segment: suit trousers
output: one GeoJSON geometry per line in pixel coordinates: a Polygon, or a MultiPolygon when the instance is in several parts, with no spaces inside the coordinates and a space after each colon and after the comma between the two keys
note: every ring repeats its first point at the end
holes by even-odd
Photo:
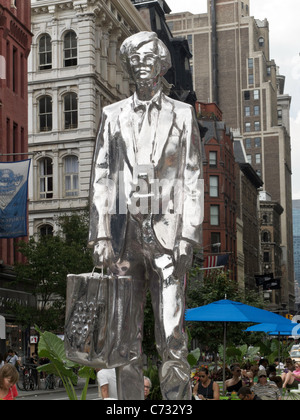
{"type": "Polygon", "coordinates": [[[164,400],[191,400],[190,369],[187,359],[187,336],[184,330],[185,302],[185,279],[177,279],[173,276],[174,268],[173,258],[158,242],[153,231],[151,215],[143,216],[135,216],[129,215],[125,243],[125,248],[117,265],[118,275],[132,276],[133,286],[133,304],[130,329],[130,340],[133,357],[131,363],[123,367],[117,368],[117,377],[118,395],[120,400],[144,400],[142,345],[143,333],[144,311],[147,290],[150,290],[155,322],[155,337],[157,349],[162,361],[159,374],[162,394],[164,400]]]}

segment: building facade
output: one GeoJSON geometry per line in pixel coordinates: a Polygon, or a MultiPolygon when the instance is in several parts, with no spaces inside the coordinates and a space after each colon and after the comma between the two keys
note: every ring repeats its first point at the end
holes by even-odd
{"type": "MultiPolygon", "coordinates": [[[[7,162],[19,161],[27,158],[28,148],[28,112],[27,79],[27,61],[30,50],[32,35],[30,29],[30,0],[0,0],[0,162],[7,162]]],[[[1,321],[5,323],[5,339],[0,340],[0,354],[4,353],[8,347],[18,352],[22,349],[25,338],[24,332],[16,325],[15,318],[11,311],[12,304],[17,303],[26,306],[35,304],[34,298],[29,294],[24,292],[21,287],[17,291],[14,282],[15,278],[12,267],[15,263],[23,261],[22,255],[16,251],[19,240],[27,238],[18,238],[16,239],[0,239],[0,311],[1,321]]]]}
{"type": "Polygon", "coordinates": [[[300,306],[300,200],[293,200],[293,217],[294,229],[293,233],[294,237],[294,262],[295,278],[296,300],[296,304],[299,312],[300,306]]]}
{"type": "Polygon", "coordinates": [[[263,285],[265,301],[269,303],[270,310],[281,309],[281,292],[282,267],[281,263],[282,259],[281,238],[281,216],[284,210],[283,209],[278,202],[274,202],[268,194],[264,192],[260,192],[260,212],[261,234],[261,255],[262,275],[267,277],[270,276],[272,281],[263,285]]]}
{"type": "Polygon", "coordinates": [[[31,0],[33,42],[29,65],[29,150],[32,156],[32,162],[29,213],[30,236],[52,234],[58,230],[58,219],[62,214],[86,209],[88,202],[91,165],[95,141],[103,107],[127,97],[132,93],[128,77],[122,69],[118,54],[119,49],[124,39],[136,32],[150,29],[130,1],[105,0],[85,0],[75,1],[59,0],[43,1],[31,0]]]}
{"type": "Polygon", "coordinates": [[[284,78],[280,75],[275,62],[270,56],[269,25],[267,20],[258,20],[250,15],[251,0],[208,0],[208,12],[203,14],[180,13],[168,16],[167,21],[174,36],[183,36],[187,38],[194,58],[193,65],[194,86],[198,100],[205,102],[216,102],[223,111],[224,120],[237,136],[241,136],[246,150],[247,160],[264,182],[264,188],[271,196],[273,201],[278,202],[284,209],[281,219],[282,276],[282,292],[281,299],[292,311],[294,304],[292,218],[291,165],[291,145],[289,129],[289,114],[290,96],[284,94],[284,78]]]}
{"type": "Polygon", "coordinates": [[[263,182],[251,165],[247,162],[246,155],[242,139],[235,139],[234,145],[235,161],[235,173],[237,209],[236,213],[237,217],[236,223],[237,227],[237,241],[238,245],[237,254],[237,267],[239,287],[247,292],[247,290],[254,290],[256,287],[255,276],[261,274],[261,263],[260,230],[259,207],[259,192],[263,185],[263,182]]]}
{"type": "Polygon", "coordinates": [[[222,120],[222,112],[216,104],[206,104],[197,102],[197,115],[202,127],[206,132],[203,141],[204,153],[203,168],[205,191],[205,197],[204,201],[205,209],[204,213],[203,232],[204,257],[211,255],[229,255],[228,265],[227,267],[233,280],[237,278],[236,265],[236,252],[237,248],[236,237],[236,196],[233,141],[232,135],[222,120]]]}
{"type": "MultiPolygon", "coordinates": [[[[27,61],[30,50],[31,41],[30,20],[30,0],[0,0],[0,55],[1,61],[0,66],[1,70],[0,81],[0,162],[11,162],[21,160],[27,158],[28,146],[28,111],[27,78],[27,61]]],[[[4,239],[0,241],[0,258],[2,264],[11,266],[18,261],[22,261],[21,255],[16,252],[16,242],[19,240],[8,239],[4,239]]]]}

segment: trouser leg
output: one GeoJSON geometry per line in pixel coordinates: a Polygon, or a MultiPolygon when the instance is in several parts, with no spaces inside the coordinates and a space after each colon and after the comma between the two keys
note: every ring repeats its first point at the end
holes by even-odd
{"type": "Polygon", "coordinates": [[[162,359],[162,364],[160,370],[160,379],[162,395],[165,400],[191,400],[191,392],[190,367],[187,361],[187,336],[184,330],[185,300],[185,292],[184,281],[176,279],[172,276],[174,269],[171,256],[164,255],[154,259],[156,266],[150,282],[150,288],[155,319],[155,334],[158,351],[162,359]]]}

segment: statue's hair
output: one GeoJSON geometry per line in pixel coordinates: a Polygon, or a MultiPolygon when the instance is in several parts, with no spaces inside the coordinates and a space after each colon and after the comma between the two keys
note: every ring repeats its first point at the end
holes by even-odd
{"type": "Polygon", "coordinates": [[[167,72],[172,66],[171,56],[169,51],[165,44],[158,38],[156,33],[152,32],[140,32],[133,35],[126,39],[121,46],[120,51],[120,57],[122,64],[124,68],[129,74],[131,73],[130,68],[129,61],[129,57],[132,55],[140,48],[144,45],[149,43],[154,42],[156,46],[156,51],[157,55],[161,57],[162,67],[161,76],[164,76],[167,72]]]}

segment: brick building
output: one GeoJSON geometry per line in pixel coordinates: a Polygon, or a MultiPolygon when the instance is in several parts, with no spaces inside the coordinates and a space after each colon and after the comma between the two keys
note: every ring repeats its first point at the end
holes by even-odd
{"type": "MultiPolygon", "coordinates": [[[[22,160],[27,158],[28,146],[28,128],[27,61],[30,50],[32,36],[30,30],[31,13],[30,6],[30,0],[0,0],[0,162],[9,162],[22,160]]],[[[16,290],[13,284],[14,276],[12,268],[15,262],[22,262],[22,255],[16,252],[16,242],[21,239],[0,239],[0,313],[2,321],[6,322],[6,340],[0,340],[0,353],[4,353],[10,346],[19,353],[22,349],[24,338],[22,330],[15,325],[15,319],[13,315],[7,315],[7,310],[14,301],[26,306],[34,304],[34,299],[31,295],[20,290],[16,290]]]]}
{"type": "MultiPolygon", "coordinates": [[[[0,161],[5,162],[16,161],[24,159],[28,150],[28,112],[27,79],[27,59],[30,51],[31,41],[30,23],[31,19],[30,0],[0,0],[0,54],[1,58],[0,93],[0,161]]],[[[0,240],[0,259],[4,265],[13,265],[15,261],[21,260],[21,256],[15,252],[15,247],[14,240],[10,239],[0,240]]]]}
{"type": "Polygon", "coordinates": [[[233,141],[233,136],[222,120],[222,113],[218,106],[213,103],[208,104],[197,102],[197,114],[201,125],[206,131],[205,135],[203,139],[204,153],[203,169],[205,189],[205,206],[203,228],[204,259],[209,254],[229,254],[229,261],[228,268],[231,272],[232,278],[236,279],[237,274],[236,269],[236,196],[235,179],[233,141]]]}

